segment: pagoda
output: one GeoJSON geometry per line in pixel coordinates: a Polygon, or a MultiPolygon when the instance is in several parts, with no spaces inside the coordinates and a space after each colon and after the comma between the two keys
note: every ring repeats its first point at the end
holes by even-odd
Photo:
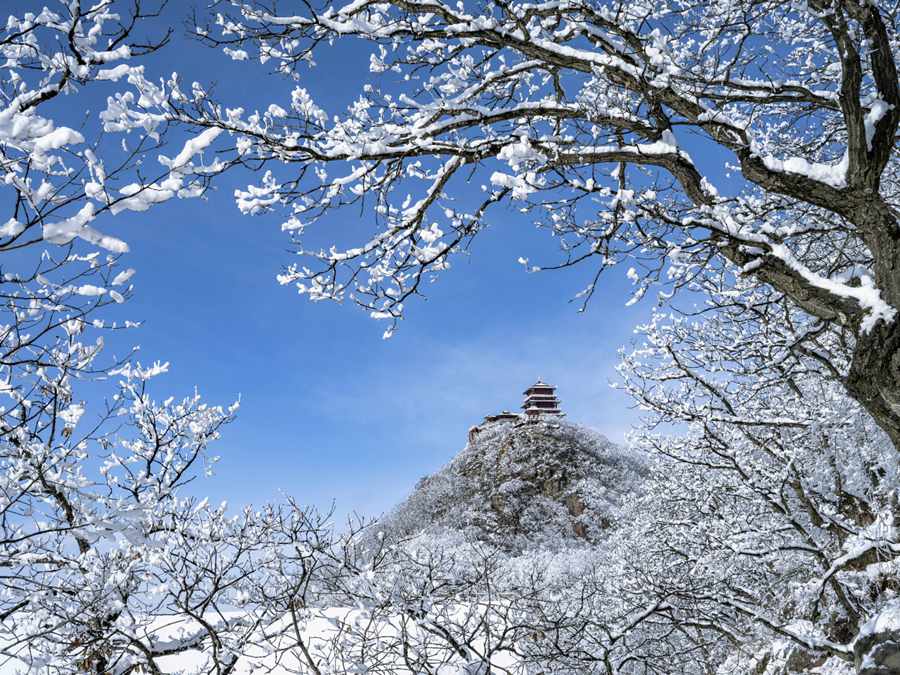
{"type": "Polygon", "coordinates": [[[563,416],[560,406],[560,402],[555,393],[557,387],[545,383],[539,379],[535,384],[530,387],[524,392],[525,400],[522,407],[526,416],[531,419],[536,418],[541,415],[548,415],[563,416]]]}

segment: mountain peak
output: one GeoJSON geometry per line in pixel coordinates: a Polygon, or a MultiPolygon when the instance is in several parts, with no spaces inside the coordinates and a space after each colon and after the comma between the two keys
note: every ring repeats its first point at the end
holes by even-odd
{"type": "Polygon", "coordinates": [[[385,517],[381,524],[386,533],[403,538],[424,532],[484,541],[510,551],[544,547],[556,548],[580,543],[594,543],[604,538],[606,530],[616,521],[622,500],[637,489],[646,470],[641,459],[610,442],[606,437],[590,429],[564,420],[558,413],[528,413],[521,415],[506,412],[486,417],[482,423],[469,430],[469,442],[444,468],[420,480],[409,497],[385,517]]]}

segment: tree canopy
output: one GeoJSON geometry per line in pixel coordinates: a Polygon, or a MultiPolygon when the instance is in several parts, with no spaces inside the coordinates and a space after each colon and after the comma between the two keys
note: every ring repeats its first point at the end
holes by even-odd
{"type": "Polygon", "coordinates": [[[285,666],[300,672],[547,672],[570,673],[757,672],[886,673],[900,653],[898,455],[900,448],[900,237],[898,233],[898,5],[862,0],[756,0],[369,2],[319,6],[231,0],[189,20],[190,37],[222,52],[223,63],[253,59],[284,77],[284,95],[275,101],[219,101],[210,84],[150,73],[153,53],[167,47],[173,32],[150,30],[166,3],[72,0],[52,9],[15,13],[0,32],[5,67],[0,80],[0,195],[10,214],[0,229],[0,395],[0,563],[0,653],[47,672],[165,672],[173,655],[194,654],[203,672],[231,673],[243,663],[285,666]],[[110,306],[128,302],[133,270],[120,265],[129,247],[102,223],[122,213],[152,209],[171,199],[199,197],[225,171],[249,177],[234,196],[241,213],[280,210],[299,257],[278,278],[312,300],[353,301],[394,330],[409,301],[465,251],[503,205],[513,205],[557,238],[562,257],[527,270],[586,265],[593,279],[578,295],[587,304],[610,267],[627,264],[636,300],[653,290],[660,308],[622,359],[621,384],[648,415],[631,442],[653,460],[649,479],[629,497],[630,517],[598,547],[515,558],[481,544],[432,536],[386,537],[355,521],[342,531],[296,501],[233,513],[184,496],[183,487],[214,462],[206,451],[238,408],[205,405],[197,395],[154,401],[147,383],[168,366],[105,357],[103,334],[135,327],[109,318],[110,306]],[[328,111],[302,86],[322,48],[346,39],[367,45],[372,79],[344,112],[328,111]],[[117,86],[92,124],[75,129],[61,112],[102,81],[117,86]],[[79,393],[87,381],[109,387],[109,398],[89,418],[79,393]],[[364,228],[321,230],[325,215],[351,206],[364,228]]]}

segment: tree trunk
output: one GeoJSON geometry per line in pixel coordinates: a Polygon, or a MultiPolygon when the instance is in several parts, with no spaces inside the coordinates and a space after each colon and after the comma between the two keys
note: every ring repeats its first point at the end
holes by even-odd
{"type": "Polygon", "coordinates": [[[846,384],[849,393],[870,413],[881,428],[887,433],[896,449],[900,452],[900,315],[890,325],[880,321],[868,334],[859,334],[846,384]]]}
{"type": "MultiPolygon", "coordinates": [[[[851,214],[868,248],[872,251],[874,280],[882,299],[898,312],[892,321],[880,321],[866,333],[857,327],[855,349],[846,384],[848,391],[873,417],[890,438],[895,448],[900,452],[900,233],[893,209],[875,194],[862,199],[852,209],[851,214]]],[[[858,327],[862,317],[854,321],[858,327]]]]}

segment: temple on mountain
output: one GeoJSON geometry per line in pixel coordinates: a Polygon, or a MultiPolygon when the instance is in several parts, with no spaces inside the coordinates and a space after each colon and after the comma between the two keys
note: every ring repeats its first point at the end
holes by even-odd
{"type": "Polygon", "coordinates": [[[486,428],[499,423],[508,423],[521,424],[529,422],[539,422],[543,416],[561,417],[565,415],[560,408],[560,402],[555,393],[557,387],[545,383],[540,379],[524,392],[525,400],[522,406],[523,414],[516,414],[506,410],[497,414],[485,416],[482,423],[471,427],[469,431],[469,443],[474,442],[480,432],[486,428]]]}
{"type": "Polygon", "coordinates": [[[525,414],[529,418],[534,418],[541,415],[550,415],[563,416],[560,406],[560,402],[556,395],[556,390],[555,386],[547,384],[539,379],[536,383],[527,389],[524,393],[525,398],[522,408],[525,414]]]}

